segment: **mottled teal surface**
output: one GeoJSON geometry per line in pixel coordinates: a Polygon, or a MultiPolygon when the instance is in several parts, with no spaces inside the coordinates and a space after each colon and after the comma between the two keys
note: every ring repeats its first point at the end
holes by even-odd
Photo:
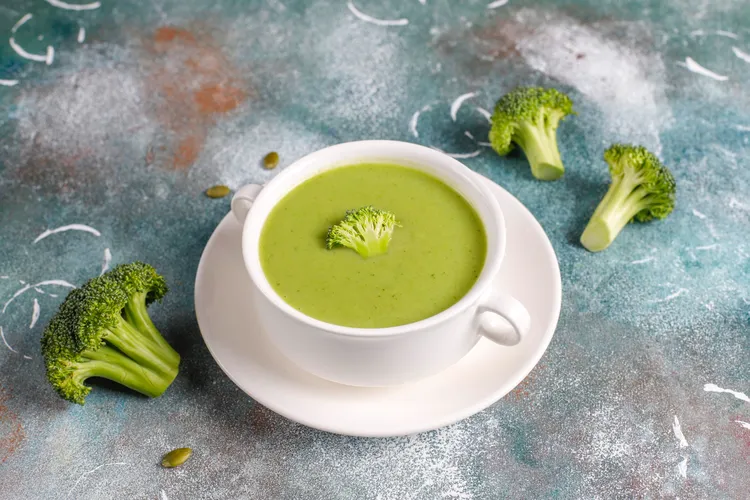
{"type": "Polygon", "coordinates": [[[52,499],[242,498],[263,499],[747,498],[750,481],[750,405],[738,393],[750,394],[750,6],[743,0],[592,1],[540,2],[515,0],[489,11],[485,1],[356,0],[357,9],[379,19],[408,19],[408,26],[379,26],[356,19],[345,2],[157,0],[146,2],[103,0],[101,9],[64,11],[42,0],[6,0],[0,8],[0,31],[7,40],[14,24],[27,12],[34,16],[13,35],[18,43],[34,55],[56,50],[52,65],[22,59],[6,44],[0,46],[0,78],[20,81],[0,89],[0,277],[0,301],[4,304],[25,285],[56,279],[78,285],[101,271],[105,249],[111,249],[112,264],[140,259],[153,263],[168,278],[173,290],[152,316],[185,360],[180,376],[165,396],[151,401],[108,385],[93,391],[85,408],[66,404],[46,385],[38,338],[67,289],[49,284],[21,293],[0,316],[7,347],[0,344],[0,497],[52,499]],[[192,285],[201,250],[229,206],[229,199],[209,200],[201,191],[218,182],[234,187],[271,178],[257,163],[268,150],[279,150],[283,165],[324,145],[369,138],[407,140],[473,156],[464,163],[510,190],[539,218],[559,257],[563,283],[563,307],[557,333],[544,358],[521,387],[485,411],[455,426],[410,438],[369,440],[328,435],[294,424],[253,403],[222,374],[202,342],[192,307],[192,285]],[[678,178],[679,198],[675,212],[664,222],[628,227],[608,251],[596,255],[585,252],[576,241],[609,180],[601,152],[613,141],[637,141],[657,152],[678,178]],[[535,182],[522,157],[500,158],[483,146],[488,126],[477,106],[489,109],[497,97],[518,83],[553,85],[571,94],[579,114],[562,123],[558,137],[568,173],[557,183],[535,182]],[[164,451],[186,445],[195,448],[194,458],[182,469],[166,471],[157,466],[164,451]],[[44,230],[74,223],[91,225],[102,235],[65,231],[32,243],[44,230]],[[448,112],[454,98],[477,91],[459,110],[455,123],[448,112]],[[418,138],[409,129],[412,115],[427,105],[418,122],[418,138]],[[712,77],[690,71],[690,60],[714,72],[712,77]],[[704,391],[705,383],[736,391],[739,395],[704,391]],[[682,446],[672,429],[677,417],[688,446],[682,446]],[[40,321],[30,329],[34,300],[40,305],[40,321]],[[81,26],[87,30],[83,44],[76,41],[81,26]],[[156,31],[166,25],[186,31],[156,31]]]}

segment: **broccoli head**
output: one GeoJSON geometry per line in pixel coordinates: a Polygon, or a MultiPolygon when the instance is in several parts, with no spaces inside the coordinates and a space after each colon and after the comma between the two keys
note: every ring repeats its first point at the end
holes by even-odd
{"type": "Polygon", "coordinates": [[[151,266],[138,262],[119,266],[99,277],[93,278],[81,287],[70,292],[45,330],[41,342],[49,382],[61,397],[82,405],[91,388],[84,383],[88,378],[97,377],[108,379],[151,397],[158,397],[168,388],[178,373],[180,357],[163,338],[148,316],[147,307],[151,302],[161,299],[167,292],[166,282],[151,266]]]}
{"type": "Polygon", "coordinates": [[[530,164],[533,176],[541,180],[556,180],[563,175],[564,169],[557,143],[556,131],[559,123],[565,116],[575,113],[572,108],[573,104],[569,97],[555,89],[548,89],[536,87],[519,87],[505,95],[497,103],[492,116],[489,137],[492,148],[501,156],[507,155],[513,148],[514,143],[523,150],[530,164]]]}
{"type": "Polygon", "coordinates": [[[326,239],[326,246],[329,250],[338,245],[353,249],[363,257],[369,257],[385,253],[391,240],[394,228],[398,225],[395,214],[369,206],[365,206],[359,209],[347,211],[343,220],[329,228],[326,239]]]}
{"type": "Polygon", "coordinates": [[[674,210],[675,202],[676,184],[671,172],[660,162],[658,158],[643,147],[623,144],[614,144],[604,152],[604,159],[608,163],[612,180],[609,189],[595,210],[581,237],[581,243],[588,250],[594,252],[606,249],[618,235],[625,225],[632,221],[645,222],[654,219],[664,219],[674,210]]]}

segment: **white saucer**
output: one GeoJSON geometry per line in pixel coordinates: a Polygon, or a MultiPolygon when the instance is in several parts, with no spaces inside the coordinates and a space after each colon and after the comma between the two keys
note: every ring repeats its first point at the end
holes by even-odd
{"type": "Polygon", "coordinates": [[[356,388],[332,383],[307,373],[289,361],[270,344],[259,327],[249,300],[251,283],[244,268],[241,252],[241,228],[231,213],[224,218],[211,237],[201,257],[195,284],[195,306],[199,326],[208,349],[229,378],[256,401],[287,418],[317,429],[345,435],[376,437],[407,435],[435,429],[457,422],[486,408],[504,396],[525,378],[542,356],[552,338],[559,316],[561,301],[561,281],[558,263],[551,244],[537,221],[519,201],[502,188],[479,175],[489,186],[502,206],[507,226],[507,248],[499,282],[528,308],[532,319],[532,329],[522,343],[514,347],[501,347],[483,338],[466,357],[442,373],[416,383],[390,388],[356,388]]]}

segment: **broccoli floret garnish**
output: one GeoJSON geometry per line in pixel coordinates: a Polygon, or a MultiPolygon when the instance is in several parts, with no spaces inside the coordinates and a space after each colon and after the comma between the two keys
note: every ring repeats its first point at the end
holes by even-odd
{"type": "Polygon", "coordinates": [[[151,321],[146,308],[151,302],[161,299],[167,292],[166,282],[151,265],[136,262],[119,266],[99,277],[93,278],[81,287],[70,292],[45,330],[41,342],[48,380],[62,398],[82,405],[91,388],[83,383],[90,377],[99,377],[111,380],[150,397],[157,397],[167,389],[178,373],[180,357],[164,339],[151,321]]]}
{"type": "Polygon", "coordinates": [[[618,235],[625,225],[632,221],[644,222],[654,219],[664,219],[673,211],[675,204],[676,183],[673,176],[657,157],[641,146],[614,144],[604,152],[604,159],[608,163],[612,179],[610,187],[593,214],[581,237],[581,243],[588,250],[594,252],[606,249],[618,235]]]}
{"type": "Polygon", "coordinates": [[[326,239],[326,246],[329,250],[338,245],[350,248],[354,250],[363,257],[369,257],[385,253],[391,240],[393,230],[398,225],[395,214],[369,206],[365,206],[359,209],[347,211],[343,220],[329,228],[326,239]]]}
{"type": "Polygon", "coordinates": [[[513,148],[514,143],[523,150],[530,164],[533,177],[542,180],[555,180],[563,176],[564,170],[557,143],[556,131],[559,123],[566,115],[575,114],[572,108],[572,101],[568,96],[554,89],[546,89],[538,87],[519,87],[505,95],[497,102],[491,120],[492,124],[489,137],[492,148],[501,156],[507,155],[513,148]]]}

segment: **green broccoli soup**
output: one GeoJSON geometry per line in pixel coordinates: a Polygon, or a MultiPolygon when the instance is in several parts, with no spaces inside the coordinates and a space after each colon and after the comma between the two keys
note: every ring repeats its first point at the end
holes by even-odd
{"type": "Polygon", "coordinates": [[[361,164],[329,170],[302,183],[285,196],[271,211],[261,232],[259,252],[263,270],[272,287],[291,306],[311,317],[338,325],[367,328],[397,326],[425,319],[447,309],[465,295],[477,279],[483,267],[486,254],[486,237],[483,225],[475,211],[463,197],[438,179],[414,169],[389,164],[361,164]],[[331,235],[330,228],[360,214],[364,217],[387,215],[397,222],[385,251],[380,246],[367,257],[346,246],[326,244],[331,235]],[[358,213],[346,216],[350,210],[358,213]]]}

